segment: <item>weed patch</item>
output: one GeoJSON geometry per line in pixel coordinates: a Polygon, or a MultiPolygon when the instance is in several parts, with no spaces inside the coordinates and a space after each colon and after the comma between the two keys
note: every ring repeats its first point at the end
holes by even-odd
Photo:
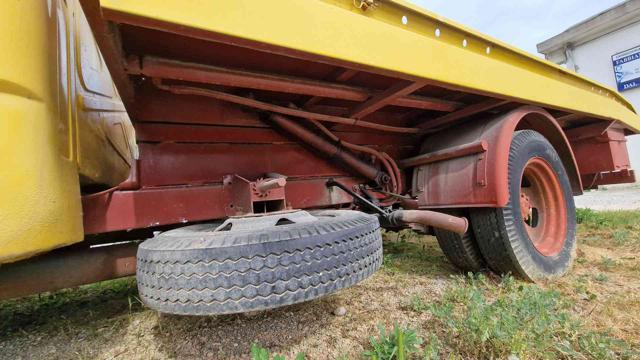
{"type": "Polygon", "coordinates": [[[579,233],[581,242],[589,245],[613,249],[622,248],[629,248],[637,250],[640,246],[640,223],[638,211],[596,211],[589,209],[577,209],[577,220],[579,233]]]}
{"type": "Polygon", "coordinates": [[[609,277],[605,274],[601,273],[599,273],[594,276],[594,280],[601,283],[605,283],[605,282],[609,281],[609,277]]]}
{"type": "Polygon", "coordinates": [[[396,324],[392,331],[388,332],[383,324],[378,324],[379,333],[377,337],[370,337],[371,350],[362,353],[364,357],[376,360],[391,360],[393,359],[404,360],[419,351],[419,347],[424,340],[418,336],[415,330],[406,328],[401,328],[396,324]]]}
{"type": "MultiPolygon", "coordinates": [[[[276,355],[271,355],[268,349],[262,347],[254,342],[251,347],[251,360],[287,360],[283,355],[274,354],[276,355]]],[[[306,358],[304,353],[299,353],[295,356],[295,360],[303,360],[306,358]]]]}
{"type": "Polygon", "coordinates": [[[424,237],[405,230],[398,233],[389,232],[385,232],[383,236],[384,242],[384,246],[383,269],[387,272],[393,274],[416,274],[423,275],[446,274],[448,263],[435,242],[428,242],[424,241],[424,237]]]}
{"type": "Polygon", "coordinates": [[[570,304],[562,298],[559,293],[553,290],[545,290],[536,285],[521,283],[508,276],[497,283],[489,280],[483,275],[457,279],[456,285],[446,292],[442,300],[434,305],[423,307],[416,305],[417,311],[430,311],[445,329],[447,345],[458,352],[464,357],[479,357],[504,358],[513,355],[523,358],[583,357],[597,359],[631,358],[635,355],[628,344],[603,332],[587,331],[582,324],[570,311],[570,304]]]}
{"type": "Polygon", "coordinates": [[[615,260],[608,257],[601,257],[600,267],[604,269],[605,270],[611,270],[616,266],[616,262],[615,260]]]}
{"type": "Polygon", "coordinates": [[[584,224],[584,225],[598,228],[607,227],[611,227],[612,223],[610,219],[606,216],[604,216],[601,212],[597,212],[591,209],[586,209],[580,208],[576,210],[576,218],[577,224],[584,224]]]}
{"type": "Polygon", "coordinates": [[[573,268],[566,276],[552,283],[538,286],[488,275],[469,278],[451,275],[457,272],[443,255],[434,237],[416,235],[406,231],[384,233],[384,268],[366,282],[327,298],[251,316],[239,315],[199,317],[159,316],[138,302],[135,278],[120,279],[53,293],[0,302],[0,358],[89,358],[93,359],[130,358],[226,358],[283,359],[283,355],[292,360],[301,352],[314,359],[360,359],[364,350],[375,354],[371,336],[382,350],[392,348],[391,352],[382,351],[375,356],[393,353],[394,323],[402,324],[400,329],[412,333],[423,342],[403,355],[412,359],[507,359],[512,353],[522,359],[558,358],[571,359],[640,358],[638,336],[640,332],[640,296],[637,291],[640,285],[640,212],[596,212],[579,209],[578,256],[573,268]],[[340,305],[349,309],[346,317],[337,317],[331,314],[340,305]],[[377,328],[371,329],[377,323],[388,324],[382,339],[377,328]],[[252,340],[261,344],[252,351],[252,340]]]}

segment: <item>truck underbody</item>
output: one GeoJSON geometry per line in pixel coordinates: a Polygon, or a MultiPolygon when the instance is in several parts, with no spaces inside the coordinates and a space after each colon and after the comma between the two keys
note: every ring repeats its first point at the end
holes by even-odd
{"type": "MultiPolygon", "coordinates": [[[[426,233],[450,232],[466,233],[469,209],[502,209],[510,207],[510,151],[514,135],[540,134],[551,145],[568,182],[569,197],[604,184],[634,182],[624,138],[638,130],[639,122],[631,107],[615,93],[501,44],[400,2],[362,2],[360,9],[350,1],[318,1],[306,6],[286,1],[279,5],[240,1],[206,9],[213,15],[206,23],[225,30],[207,29],[188,5],[147,6],[119,1],[79,1],[133,124],[139,156],[131,164],[129,178],[110,183],[98,182],[81,173],[84,240],[69,248],[4,267],[3,298],[135,274],[137,242],[98,248],[94,245],[151,237],[154,233],[190,224],[257,215],[288,214],[297,210],[355,209],[379,215],[382,225],[395,229],[407,226],[426,233]],[[428,43],[428,57],[419,46],[393,56],[397,44],[386,42],[388,37],[404,46],[416,41],[428,43]],[[74,261],[72,272],[85,275],[54,281],[65,277],[58,260],[66,256],[74,261]],[[250,22],[266,14],[292,23],[263,26],[250,22]],[[424,56],[419,65],[434,68],[432,76],[420,75],[421,68],[402,70],[415,65],[417,56],[424,56]],[[17,275],[29,271],[52,274],[29,282],[17,275]],[[317,36],[334,37],[335,49],[328,42],[314,41],[317,36]],[[217,26],[215,11],[230,11],[217,26]],[[320,30],[341,25],[343,31],[320,30]],[[295,46],[307,35],[309,44],[295,46]],[[260,41],[261,31],[271,41],[260,41]],[[310,28],[296,27],[307,20],[310,28]],[[181,21],[191,15],[192,23],[181,21]]],[[[558,200],[535,193],[562,192],[544,164],[536,167],[535,157],[525,167],[521,188],[519,204],[529,229],[559,214],[553,206],[558,200]]],[[[535,247],[542,255],[559,256],[554,242],[535,247]]],[[[561,219],[559,225],[540,236],[544,238],[569,231],[561,219]]],[[[560,203],[557,208],[565,214],[571,210],[560,203]]]]}

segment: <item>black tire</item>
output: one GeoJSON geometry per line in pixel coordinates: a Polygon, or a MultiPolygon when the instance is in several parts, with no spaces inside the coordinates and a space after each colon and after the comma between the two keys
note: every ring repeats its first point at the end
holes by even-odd
{"type": "Polygon", "coordinates": [[[463,272],[480,272],[486,269],[486,265],[474,236],[471,228],[463,235],[440,229],[434,228],[435,235],[440,247],[447,258],[457,269],[463,272]]]}
{"type": "Polygon", "coordinates": [[[166,313],[189,315],[207,315],[236,313],[274,308],[310,300],[353,285],[369,277],[382,265],[382,240],[377,217],[354,211],[322,211],[312,214],[318,218],[310,223],[292,223],[251,231],[222,231],[212,232],[219,224],[199,224],[165,232],[141,244],[137,256],[137,274],[139,293],[144,303],[151,308],[166,313]]]}
{"type": "Polygon", "coordinates": [[[505,208],[487,208],[471,210],[470,215],[474,233],[483,257],[493,271],[503,274],[509,273],[531,281],[545,280],[563,276],[570,268],[576,252],[575,230],[576,226],[575,208],[572,191],[568,176],[560,158],[553,147],[541,134],[531,130],[515,131],[510,148],[508,170],[509,202],[505,208]],[[541,158],[553,171],[559,184],[558,198],[561,205],[563,203],[567,213],[558,220],[566,223],[566,235],[558,240],[558,251],[552,255],[545,255],[535,246],[528,233],[520,206],[520,197],[524,168],[534,158],[541,158]]]}

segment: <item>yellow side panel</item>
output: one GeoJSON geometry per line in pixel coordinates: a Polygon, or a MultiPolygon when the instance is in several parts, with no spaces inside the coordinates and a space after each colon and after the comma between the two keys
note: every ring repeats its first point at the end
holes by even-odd
{"type": "Polygon", "coordinates": [[[82,215],[79,185],[76,164],[71,150],[69,118],[59,112],[67,99],[60,89],[58,66],[57,30],[55,21],[57,1],[25,0],[5,0],[0,7],[0,264],[25,258],[37,253],[83,240],[82,215]]]}
{"type": "Polygon", "coordinates": [[[267,1],[243,0],[101,0],[101,5],[109,10],[180,25],[178,28],[192,28],[273,45],[391,72],[430,80],[440,85],[535,104],[582,113],[602,118],[620,121],[635,131],[640,131],[640,119],[628,102],[613,90],[588,80],[543,60],[536,59],[493,39],[471,31],[438,16],[399,1],[378,0],[379,6],[366,12],[355,8],[353,0],[271,0],[267,1]]]}

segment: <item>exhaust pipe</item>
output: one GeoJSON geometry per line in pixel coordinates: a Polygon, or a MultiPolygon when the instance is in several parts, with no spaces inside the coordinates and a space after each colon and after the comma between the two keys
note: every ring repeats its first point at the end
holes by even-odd
{"type": "Polygon", "coordinates": [[[443,213],[426,210],[417,210],[418,206],[417,201],[403,197],[399,197],[403,200],[402,204],[411,210],[399,210],[388,212],[341,184],[332,179],[326,182],[328,187],[337,187],[349,194],[361,205],[377,213],[380,221],[383,227],[387,227],[396,228],[406,226],[410,224],[418,224],[438,228],[460,234],[465,234],[468,229],[468,220],[463,217],[457,217],[443,213]]]}
{"type": "Polygon", "coordinates": [[[426,210],[397,210],[385,217],[391,227],[405,226],[411,224],[419,224],[425,226],[430,226],[463,235],[468,229],[468,220],[463,217],[458,217],[438,212],[426,210]]]}

